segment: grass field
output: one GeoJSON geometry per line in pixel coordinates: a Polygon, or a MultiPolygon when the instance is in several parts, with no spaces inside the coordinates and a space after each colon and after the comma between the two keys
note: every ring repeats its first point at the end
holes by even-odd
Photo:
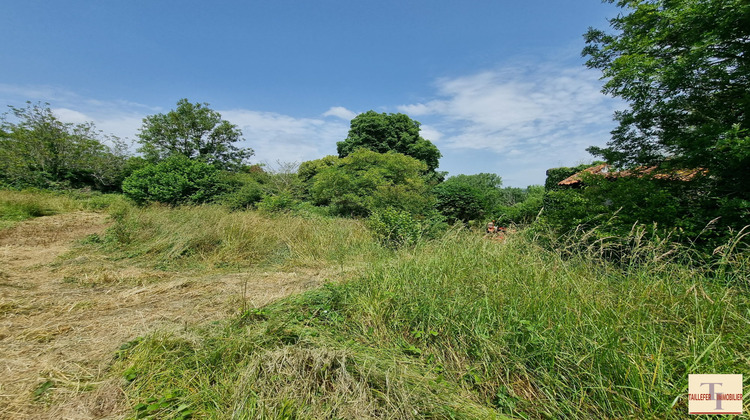
{"type": "Polygon", "coordinates": [[[109,194],[65,192],[31,191],[22,191],[0,190],[0,229],[8,228],[20,221],[38,217],[81,210],[99,210],[107,208],[112,203],[123,199],[121,195],[109,194]]]}
{"type": "Polygon", "coordinates": [[[687,374],[711,372],[746,373],[750,364],[750,297],[747,290],[747,251],[734,249],[731,276],[693,266],[683,258],[643,241],[636,244],[639,263],[623,266],[601,261],[595,252],[561,253],[540,247],[532,237],[522,232],[499,244],[463,230],[451,231],[439,239],[393,253],[378,248],[353,221],[310,221],[289,216],[267,219],[252,213],[227,213],[211,207],[177,209],[146,209],[121,222],[139,225],[132,232],[149,232],[142,238],[130,238],[124,249],[148,249],[156,260],[183,254],[191,262],[227,263],[228,254],[245,261],[263,260],[277,265],[366,263],[344,279],[261,308],[252,309],[224,321],[175,333],[155,334],[125,345],[114,368],[130,381],[126,388],[138,413],[177,417],[188,411],[200,417],[267,418],[419,418],[564,417],[611,418],[636,417],[685,417],[687,374]],[[211,220],[210,227],[195,237],[181,231],[198,219],[211,220]],[[315,226],[303,235],[287,235],[282,226],[298,225],[315,226]],[[149,231],[151,216],[166,236],[149,231]],[[231,226],[254,226],[244,236],[231,226]]]}
{"type": "MultiPolygon", "coordinates": [[[[181,275],[201,284],[232,273],[249,273],[245,282],[261,281],[260,272],[280,277],[316,272],[326,280],[322,286],[263,305],[253,305],[241,288],[235,290],[233,315],[210,317],[175,328],[161,328],[123,342],[107,365],[105,377],[117,382],[124,393],[130,416],[159,418],[535,418],[687,418],[687,374],[695,373],[750,373],[750,302],[747,247],[739,239],[719,250],[722,256],[713,267],[691,263],[689,250],[673,248],[642,237],[617,242],[630,244],[628,264],[616,264],[603,259],[602,244],[586,248],[569,243],[542,246],[537,233],[524,229],[499,243],[463,229],[452,229],[439,238],[395,251],[381,247],[361,221],[306,215],[233,212],[218,206],[138,208],[116,198],[107,203],[112,223],[106,231],[88,236],[54,264],[57,270],[97,271],[103,266],[135,266],[156,283],[181,275]]],[[[117,287],[124,293],[144,286],[142,282],[121,282],[117,287]]],[[[65,287],[93,287],[73,282],[65,287]]],[[[182,299],[176,290],[168,299],[182,299]]]]}

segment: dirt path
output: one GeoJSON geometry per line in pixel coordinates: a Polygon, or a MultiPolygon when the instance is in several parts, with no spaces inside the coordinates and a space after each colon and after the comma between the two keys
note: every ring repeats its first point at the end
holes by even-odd
{"type": "Polygon", "coordinates": [[[241,306],[243,284],[247,283],[248,304],[258,306],[319,284],[321,276],[316,273],[240,273],[199,277],[178,273],[156,272],[107,261],[103,256],[82,256],[62,262],[59,257],[67,253],[80,239],[105,230],[108,222],[104,214],[78,212],[38,218],[0,232],[0,419],[74,419],[121,418],[128,412],[121,380],[107,375],[114,353],[123,343],[156,329],[173,329],[224,318],[241,306]]]}

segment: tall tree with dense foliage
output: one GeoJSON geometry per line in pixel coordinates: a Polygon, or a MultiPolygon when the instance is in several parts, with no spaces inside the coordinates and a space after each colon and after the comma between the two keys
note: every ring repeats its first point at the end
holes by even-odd
{"type": "Polygon", "coordinates": [[[175,154],[180,154],[187,157],[200,159],[221,169],[237,169],[254,153],[251,148],[239,148],[235,144],[243,140],[241,130],[235,125],[223,119],[219,113],[209,108],[209,103],[191,103],[186,99],[182,99],[177,102],[177,108],[165,114],[152,115],[145,118],[138,136],[142,146],[139,150],[149,161],[157,162],[175,154]]]}
{"type": "Polygon", "coordinates": [[[28,104],[24,108],[10,107],[10,112],[3,115],[0,121],[0,184],[16,188],[31,187],[45,188],[88,187],[104,190],[118,189],[125,162],[125,146],[117,137],[105,135],[91,123],[73,124],[60,121],[47,104],[28,104]]]}
{"type": "Polygon", "coordinates": [[[420,123],[401,113],[392,114],[380,113],[370,110],[357,116],[351,121],[350,130],[346,139],[336,144],[339,157],[345,157],[357,150],[362,148],[381,153],[385,153],[391,151],[410,156],[425,163],[428,171],[434,171],[438,166],[441,154],[434,144],[420,136],[420,123]]]}
{"type": "Polygon", "coordinates": [[[587,45],[583,51],[588,67],[602,70],[605,83],[603,91],[627,101],[629,109],[615,113],[615,118],[619,124],[606,148],[591,147],[589,151],[618,166],[627,166],[660,164],[665,168],[708,168],[712,195],[727,201],[722,204],[748,209],[750,195],[750,3],[744,0],[607,0],[622,8],[623,12],[610,21],[614,34],[591,28],[585,35],[587,45]]]}

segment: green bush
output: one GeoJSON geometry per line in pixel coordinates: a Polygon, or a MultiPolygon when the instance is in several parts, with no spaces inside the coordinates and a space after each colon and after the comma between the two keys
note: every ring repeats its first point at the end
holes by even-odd
{"type": "Polygon", "coordinates": [[[403,210],[415,215],[428,213],[435,203],[422,175],[426,170],[426,165],[417,159],[398,153],[377,153],[369,150],[361,149],[337,161],[335,165],[320,170],[312,179],[311,195],[315,204],[330,206],[335,214],[346,216],[367,216],[375,210],[391,207],[403,210]]]}
{"type": "Polygon", "coordinates": [[[451,182],[454,178],[449,178],[448,180],[436,186],[434,190],[437,200],[436,208],[451,221],[458,221],[467,222],[470,220],[478,220],[484,217],[485,212],[480,191],[472,186],[465,183],[451,182]]]}
{"type": "Polygon", "coordinates": [[[255,206],[263,197],[266,192],[264,186],[259,183],[252,174],[244,173],[224,173],[224,182],[227,186],[228,191],[217,198],[217,202],[226,206],[233,210],[243,210],[255,206]]]}
{"type": "Polygon", "coordinates": [[[260,210],[268,213],[279,212],[288,212],[297,209],[302,203],[300,200],[296,199],[288,192],[282,192],[275,195],[266,195],[258,202],[257,207],[260,210]]]}
{"type": "Polygon", "coordinates": [[[374,211],[368,220],[369,226],[375,233],[382,244],[393,248],[414,245],[422,238],[423,230],[419,222],[412,215],[405,211],[392,208],[387,208],[374,211]]]}
{"type": "Polygon", "coordinates": [[[227,205],[234,210],[246,209],[258,203],[263,198],[264,192],[261,186],[256,183],[249,183],[244,185],[238,190],[223,196],[220,202],[227,205]]]}
{"type": "Polygon", "coordinates": [[[158,202],[172,205],[208,202],[227,188],[225,183],[221,181],[218,169],[200,160],[193,160],[181,155],[174,155],[156,164],[151,164],[135,171],[123,181],[122,187],[124,194],[139,204],[158,202]]]}
{"type": "Polygon", "coordinates": [[[495,210],[495,215],[494,219],[501,225],[508,225],[512,224],[521,225],[527,225],[535,221],[542,210],[543,206],[543,200],[545,196],[545,190],[543,186],[529,186],[523,193],[523,199],[513,205],[503,206],[498,206],[495,210]]]}

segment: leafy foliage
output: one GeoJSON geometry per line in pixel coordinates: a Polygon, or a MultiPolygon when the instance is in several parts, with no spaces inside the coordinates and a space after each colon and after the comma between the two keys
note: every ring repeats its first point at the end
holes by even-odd
{"type": "Polygon", "coordinates": [[[720,210],[712,207],[706,198],[707,192],[705,184],[698,182],[673,181],[648,177],[623,177],[612,180],[600,175],[582,174],[584,188],[548,191],[544,199],[543,222],[560,232],[591,229],[596,226],[600,236],[627,237],[636,226],[641,226],[650,233],[660,230],[673,231],[673,240],[689,241],[697,249],[709,251],[726,240],[725,232],[718,230],[709,217],[723,211],[730,212],[734,209],[720,210]]]}
{"type": "Polygon", "coordinates": [[[312,198],[317,205],[330,205],[337,214],[345,215],[366,216],[376,209],[391,207],[415,214],[426,214],[432,206],[434,201],[421,174],[425,171],[427,165],[411,157],[395,152],[379,153],[363,149],[352,153],[346,157],[339,160],[337,164],[324,169],[313,177],[312,198]]]}
{"type": "Polygon", "coordinates": [[[257,208],[267,213],[284,212],[290,211],[300,207],[302,203],[299,199],[295,199],[289,192],[284,191],[273,195],[265,195],[258,203],[257,208]]]}
{"type": "Polygon", "coordinates": [[[298,169],[298,176],[303,182],[308,183],[321,171],[327,168],[334,166],[338,163],[339,159],[337,156],[330,155],[319,159],[303,162],[298,169]]]}
{"type": "Polygon", "coordinates": [[[415,219],[413,215],[405,211],[391,208],[386,208],[374,211],[368,220],[368,224],[381,242],[385,245],[394,248],[413,245],[417,243],[422,237],[423,230],[419,221],[415,219]]]}
{"type": "Polygon", "coordinates": [[[545,192],[545,187],[539,186],[530,186],[523,190],[519,188],[507,188],[503,190],[507,195],[506,202],[509,204],[499,206],[495,209],[494,218],[499,225],[520,224],[526,225],[534,222],[542,210],[544,202],[545,192]]]}
{"type": "Polygon", "coordinates": [[[483,204],[481,191],[465,183],[455,182],[451,181],[455,178],[450,178],[442,183],[437,185],[434,189],[437,201],[436,209],[451,221],[455,221],[459,220],[463,222],[481,219],[485,213],[485,207],[483,204]]]}
{"type": "Polygon", "coordinates": [[[502,180],[500,176],[490,173],[482,173],[471,175],[462,174],[451,177],[435,187],[435,191],[438,198],[438,209],[451,220],[461,220],[465,222],[469,220],[477,220],[491,213],[501,204],[507,204],[503,201],[508,197],[501,188],[502,180]]]}
{"type": "Polygon", "coordinates": [[[565,188],[558,185],[559,182],[569,177],[590,167],[604,163],[601,161],[596,161],[589,164],[583,164],[573,167],[561,167],[548,169],[546,172],[545,189],[549,191],[565,188]]]}
{"type": "Polygon", "coordinates": [[[47,105],[27,103],[25,108],[9,107],[14,121],[10,121],[6,113],[0,121],[0,185],[17,188],[34,187],[42,188],[91,187],[102,190],[117,190],[122,179],[121,174],[125,165],[125,146],[117,137],[103,135],[92,123],[74,124],[61,122],[47,105]]]}
{"type": "Polygon", "coordinates": [[[371,110],[359,115],[352,120],[349,134],[345,140],[336,144],[339,157],[343,158],[361,148],[367,149],[380,153],[395,152],[410,156],[425,163],[428,171],[434,171],[438,166],[441,154],[434,144],[420,136],[420,123],[401,113],[394,114],[380,113],[371,110]]]}
{"type": "Polygon", "coordinates": [[[264,186],[257,181],[255,177],[247,173],[224,173],[224,182],[227,186],[228,191],[217,198],[217,201],[225,205],[234,210],[242,210],[253,206],[259,202],[263,197],[265,193],[264,186]]]}
{"type": "Polygon", "coordinates": [[[182,155],[175,154],[156,164],[151,164],[137,170],[123,182],[122,188],[125,195],[140,204],[158,202],[174,205],[192,203],[203,203],[211,200],[225,189],[226,185],[221,182],[219,170],[209,164],[199,160],[190,159],[182,155]]]}
{"type": "Polygon", "coordinates": [[[314,160],[302,162],[298,168],[297,175],[302,183],[303,193],[305,197],[310,197],[312,186],[314,182],[314,177],[321,171],[336,165],[339,163],[339,158],[333,155],[329,155],[322,158],[314,160]]]}
{"type": "Polygon", "coordinates": [[[664,169],[679,168],[708,168],[711,179],[710,189],[715,196],[735,200],[729,205],[745,209],[735,216],[736,223],[746,224],[750,197],[750,121],[747,117],[750,112],[750,3],[744,0],[619,0],[615,3],[625,10],[610,21],[614,34],[591,28],[585,36],[587,45],[582,54],[589,57],[587,66],[601,70],[606,81],[603,91],[628,101],[630,109],[614,114],[620,126],[614,130],[612,139],[606,148],[593,147],[588,150],[619,166],[661,164],[664,169]]]}
{"type": "Polygon", "coordinates": [[[191,103],[186,99],[182,99],[177,102],[177,108],[165,114],[156,114],[144,118],[142,127],[138,135],[139,143],[143,146],[139,149],[150,162],[157,162],[177,153],[190,158],[196,158],[201,159],[221,169],[237,169],[249,157],[253,154],[252,149],[236,147],[235,143],[242,141],[242,133],[238,127],[221,118],[219,113],[209,108],[207,103],[191,103]]]}

